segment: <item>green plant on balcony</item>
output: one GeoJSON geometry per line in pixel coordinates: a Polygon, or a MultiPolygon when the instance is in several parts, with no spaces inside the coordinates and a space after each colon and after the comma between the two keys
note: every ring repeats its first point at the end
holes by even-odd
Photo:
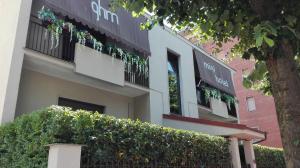
{"type": "Polygon", "coordinates": [[[235,104],[237,102],[236,98],[228,94],[224,93],[217,89],[204,85],[201,86],[201,87],[204,91],[205,97],[205,101],[208,102],[209,102],[209,99],[212,98],[222,101],[220,100],[224,100],[224,101],[227,105],[230,111],[231,107],[231,104],[235,104]]]}
{"type": "Polygon", "coordinates": [[[47,28],[46,34],[48,34],[48,30],[51,34],[51,48],[57,48],[59,44],[59,39],[60,35],[62,35],[64,31],[70,33],[70,42],[74,39],[79,43],[86,46],[87,42],[88,43],[92,44],[93,48],[94,49],[100,52],[104,52],[105,48],[108,52],[108,54],[112,56],[112,59],[114,59],[118,56],[127,66],[130,72],[131,65],[135,65],[138,72],[144,74],[148,77],[148,71],[149,73],[148,64],[148,58],[144,59],[137,55],[133,53],[127,52],[121,48],[120,48],[115,45],[104,45],[91,34],[87,30],[83,30],[79,29],[74,25],[70,22],[67,22],[63,20],[58,18],[51,10],[43,7],[38,13],[38,17],[43,23],[47,28]]]}

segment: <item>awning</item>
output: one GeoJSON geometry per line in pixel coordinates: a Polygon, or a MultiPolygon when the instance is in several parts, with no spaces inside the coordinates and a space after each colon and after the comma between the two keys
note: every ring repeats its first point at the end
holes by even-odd
{"type": "Polygon", "coordinates": [[[265,140],[267,135],[266,132],[265,132],[248,127],[246,125],[234,123],[229,123],[218,121],[214,121],[206,119],[201,118],[194,118],[175,115],[170,115],[164,114],[163,117],[163,124],[164,126],[178,129],[188,130],[215,135],[227,137],[235,137],[246,140],[265,140]]]}
{"type": "Polygon", "coordinates": [[[203,53],[195,49],[194,48],[194,52],[196,59],[198,68],[201,79],[205,82],[223,91],[232,95],[236,95],[235,94],[231,73],[230,70],[226,68],[211,58],[207,56],[203,53]]]}
{"type": "Polygon", "coordinates": [[[55,12],[68,17],[82,23],[90,28],[105,34],[114,40],[121,43],[127,47],[131,49],[136,50],[142,53],[147,56],[150,56],[150,50],[147,30],[140,30],[140,23],[145,22],[147,18],[141,17],[137,18],[133,18],[130,13],[123,9],[119,9],[115,11],[111,11],[109,4],[109,0],[34,0],[33,11],[33,15],[44,5],[49,8],[55,12]]]}

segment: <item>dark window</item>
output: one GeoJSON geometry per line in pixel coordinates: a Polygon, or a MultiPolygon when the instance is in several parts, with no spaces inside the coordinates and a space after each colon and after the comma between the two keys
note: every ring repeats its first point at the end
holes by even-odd
{"type": "Polygon", "coordinates": [[[233,117],[237,117],[237,113],[235,105],[235,103],[230,103],[230,105],[226,103],[226,102],[224,99],[220,99],[224,102],[225,102],[227,107],[228,113],[229,115],[233,117]]]}
{"type": "Polygon", "coordinates": [[[170,112],[174,114],[181,114],[181,105],[180,88],[180,82],[179,71],[178,56],[175,55],[169,52],[168,53],[168,73],[169,87],[170,105],[170,112]]]}
{"type": "Polygon", "coordinates": [[[90,111],[96,111],[100,113],[104,113],[104,108],[106,107],[99,105],[93,104],[79,101],[65,98],[59,97],[58,101],[58,105],[61,106],[69,107],[73,109],[74,110],[78,110],[80,109],[90,111]]]}
{"type": "Polygon", "coordinates": [[[197,85],[196,89],[197,97],[197,101],[198,105],[204,106],[208,108],[210,108],[210,100],[207,100],[206,98],[204,89],[200,86],[198,87],[197,85]]]}
{"type": "Polygon", "coordinates": [[[201,79],[197,64],[195,55],[193,58],[194,60],[194,68],[196,89],[197,101],[198,105],[204,106],[208,108],[210,108],[210,101],[206,99],[205,94],[205,92],[202,86],[205,85],[207,85],[202,81],[201,80],[201,79]]]}

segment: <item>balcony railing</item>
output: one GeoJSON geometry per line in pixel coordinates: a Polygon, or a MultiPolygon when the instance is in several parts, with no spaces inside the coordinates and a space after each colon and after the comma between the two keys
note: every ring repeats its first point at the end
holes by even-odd
{"type": "MultiPolygon", "coordinates": [[[[63,33],[59,38],[59,43],[57,47],[55,47],[55,41],[53,45],[51,39],[51,35],[47,31],[47,30],[41,23],[37,18],[32,17],[29,24],[28,34],[27,37],[26,48],[36,51],[49,56],[69,62],[74,63],[75,50],[75,46],[76,42],[75,40],[70,41],[70,33],[63,33]]],[[[125,64],[125,81],[144,87],[149,87],[149,77],[148,72],[143,71],[143,73],[138,71],[135,65],[129,65],[125,64]]]]}

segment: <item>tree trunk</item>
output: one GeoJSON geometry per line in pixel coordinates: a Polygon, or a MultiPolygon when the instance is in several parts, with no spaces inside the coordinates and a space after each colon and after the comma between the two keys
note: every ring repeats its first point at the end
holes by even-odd
{"type": "Polygon", "coordinates": [[[287,168],[300,168],[300,77],[297,70],[297,65],[294,59],[294,53],[292,48],[287,40],[283,40],[280,45],[283,52],[283,56],[278,58],[274,58],[270,56],[267,60],[267,67],[269,71],[272,89],[276,107],[278,119],[284,151],[287,168]]]}

